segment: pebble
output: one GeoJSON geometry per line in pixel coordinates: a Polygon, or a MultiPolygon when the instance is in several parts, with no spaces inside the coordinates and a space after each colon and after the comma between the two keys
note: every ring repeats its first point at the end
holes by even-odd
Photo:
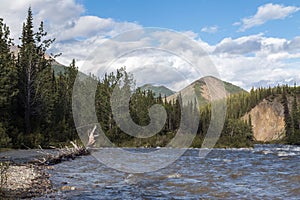
{"type": "Polygon", "coordinates": [[[4,185],[3,186],[4,191],[8,191],[3,194],[3,195],[9,199],[13,197],[13,199],[25,198],[29,198],[35,196],[40,195],[44,193],[51,192],[51,183],[49,179],[48,178],[48,174],[44,172],[41,168],[35,167],[28,165],[27,166],[23,165],[18,166],[16,165],[10,165],[6,172],[7,180],[6,184],[4,185]]]}
{"type": "Polygon", "coordinates": [[[73,186],[62,186],[61,189],[63,191],[73,190],[71,191],[75,190],[77,189],[73,186]]]}

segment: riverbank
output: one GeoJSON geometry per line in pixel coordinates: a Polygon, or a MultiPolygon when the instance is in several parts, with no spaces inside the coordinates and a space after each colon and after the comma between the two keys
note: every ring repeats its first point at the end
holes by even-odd
{"type": "Polygon", "coordinates": [[[46,168],[44,167],[32,165],[18,165],[8,164],[4,164],[8,166],[1,166],[1,187],[0,194],[2,198],[30,198],[43,195],[52,192],[52,185],[49,179],[50,175],[46,172],[46,168]]]}
{"type": "Polygon", "coordinates": [[[68,160],[72,160],[79,156],[88,155],[89,151],[84,148],[79,146],[72,142],[73,147],[66,147],[62,149],[42,150],[44,149],[32,150],[13,150],[9,151],[1,152],[0,157],[0,199],[6,198],[11,199],[27,198],[31,198],[45,195],[45,194],[53,192],[53,188],[52,184],[50,180],[50,174],[46,171],[54,167],[48,165],[54,165],[68,160]]]}

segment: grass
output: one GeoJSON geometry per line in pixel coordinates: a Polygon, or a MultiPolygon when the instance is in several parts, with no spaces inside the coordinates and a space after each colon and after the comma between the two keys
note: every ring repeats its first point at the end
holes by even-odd
{"type": "Polygon", "coordinates": [[[12,150],[11,148],[0,148],[0,152],[4,152],[12,150]]]}

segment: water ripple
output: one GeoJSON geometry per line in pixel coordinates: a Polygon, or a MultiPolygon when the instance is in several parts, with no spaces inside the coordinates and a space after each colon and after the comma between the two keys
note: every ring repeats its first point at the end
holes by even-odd
{"type": "Polygon", "coordinates": [[[111,169],[100,163],[90,155],[82,158],[56,165],[54,170],[51,171],[52,175],[51,179],[54,185],[59,190],[55,193],[38,199],[54,198],[59,199],[172,199],[300,199],[300,147],[280,145],[258,145],[253,149],[215,149],[211,151],[205,159],[199,157],[199,151],[196,149],[190,149],[179,159],[168,167],[155,172],[140,174],[129,174],[111,169]],[[60,191],[60,187],[65,184],[76,187],[76,191],[60,191]]]}

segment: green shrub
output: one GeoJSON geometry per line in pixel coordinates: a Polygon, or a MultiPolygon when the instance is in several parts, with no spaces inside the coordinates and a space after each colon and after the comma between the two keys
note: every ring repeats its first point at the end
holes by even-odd
{"type": "Polygon", "coordinates": [[[6,132],[6,130],[3,126],[1,122],[0,124],[0,148],[4,148],[8,147],[11,141],[11,137],[10,139],[6,132]]]}

